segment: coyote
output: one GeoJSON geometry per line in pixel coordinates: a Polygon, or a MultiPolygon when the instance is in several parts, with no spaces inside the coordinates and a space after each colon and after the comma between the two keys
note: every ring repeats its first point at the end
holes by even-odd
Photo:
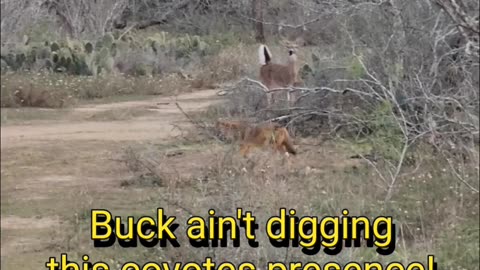
{"type": "Polygon", "coordinates": [[[252,125],[244,121],[231,121],[217,120],[217,127],[224,135],[233,139],[242,141],[240,148],[240,154],[245,157],[253,147],[261,147],[267,145],[272,145],[277,150],[281,152],[296,155],[297,153],[293,146],[293,145],[287,129],[276,124],[271,123],[267,124],[252,125]]]}
{"type": "MultiPolygon", "coordinates": [[[[259,50],[260,73],[259,76],[262,83],[270,90],[277,88],[284,88],[293,86],[299,83],[297,79],[297,64],[296,45],[294,44],[284,42],[283,44],[288,48],[288,60],[286,65],[278,64],[271,62],[272,56],[271,52],[266,45],[262,44],[260,45],[259,50]]],[[[270,107],[272,100],[272,93],[267,93],[267,102],[270,107]]],[[[289,103],[291,99],[289,91],[287,94],[287,99],[289,103]]]]}

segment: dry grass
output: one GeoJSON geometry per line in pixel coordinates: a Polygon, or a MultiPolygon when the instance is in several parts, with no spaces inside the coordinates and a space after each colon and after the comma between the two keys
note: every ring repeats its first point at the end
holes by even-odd
{"type": "Polygon", "coordinates": [[[315,261],[321,263],[333,259],[321,251],[314,257],[305,256],[299,249],[277,249],[270,246],[263,232],[263,225],[269,216],[277,214],[280,207],[296,208],[298,215],[339,215],[341,209],[348,208],[351,214],[368,216],[389,215],[397,222],[399,229],[395,254],[387,257],[379,257],[372,248],[345,249],[335,260],[341,263],[351,261],[410,262],[415,260],[424,261],[427,254],[435,254],[439,263],[447,269],[470,269],[478,263],[478,196],[456,180],[443,164],[432,158],[425,158],[419,169],[405,168],[406,173],[399,181],[391,201],[384,203],[385,184],[367,163],[347,158],[351,155],[351,145],[336,141],[326,142],[318,146],[319,141],[295,138],[299,153],[290,169],[284,166],[284,159],[267,151],[256,150],[248,161],[239,157],[237,145],[225,145],[198,135],[198,130],[185,134],[185,139],[170,143],[157,144],[153,143],[106,144],[102,142],[83,142],[79,144],[63,142],[2,150],[2,158],[8,161],[2,164],[2,219],[14,215],[29,219],[40,213],[46,223],[54,215],[61,221],[62,232],[58,233],[57,227],[34,228],[2,228],[2,240],[12,243],[12,236],[22,240],[16,247],[8,247],[9,251],[23,248],[23,257],[9,255],[4,263],[6,268],[35,269],[50,256],[68,252],[72,260],[78,261],[84,253],[89,254],[92,261],[104,260],[112,266],[131,260],[141,263],[148,261],[189,261],[202,262],[206,256],[214,256],[216,262],[232,261],[236,264],[247,259],[262,268],[267,261],[315,261]],[[259,218],[259,248],[251,248],[242,240],[240,248],[210,249],[192,249],[183,234],[179,233],[181,248],[151,249],[126,249],[120,248],[94,249],[90,238],[90,208],[104,208],[121,217],[152,215],[157,207],[163,207],[170,215],[176,215],[181,225],[179,232],[184,231],[183,221],[193,214],[207,217],[207,209],[214,208],[221,215],[234,214],[237,206],[252,211],[259,218]]]}
{"type": "MultiPolygon", "coordinates": [[[[378,257],[373,250],[368,248],[346,249],[336,258],[338,262],[345,263],[352,260],[390,262],[395,260],[406,263],[415,260],[423,261],[428,254],[435,254],[441,264],[448,268],[456,264],[468,270],[475,263],[478,246],[475,241],[464,240],[478,238],[478,231],[468,228],[476,225],[478,214],[478,197],[456,182],[452,182],[449,172],[438,170],[436,166],[425,164],[422,170],[403,178],[393,200],[387,204],[383,203],[384,191],[381,181],[366,164],[346,159],[348,152],[334,144],[326,144],[321,149],[303,148],[290,171],[283,167],[281,157],[258,151],[248,161],[241,158],[229,147],[204,142],[198,146],[190,145],[154,145],[135,147],[123,156],[133,177],[120,183],[106,195],[88,189],[84,195],[90,198],[90,203],[76,208],[75,213],[64,216],[68,221],[69,240],[57,239],[58,250],[65,250],[67,241],[73,252],[80,249],[91,255],[92,259],[102,259],[115,264],[130,260],[144,262],[153,256],[158,261],[201,261],[213,252],[218,263],[230,258],[235,264],[247,259],[262,267],[268,260],[278,261],[287,257],[289,261],[311,261],[312,257],[303,255],[299,249],[277,249],[270,246],[260,226],[259,240],[262,245],[258,249],[249,248],[245,241],[240,248],[213,249],[191,249],[182,233],[179,240],[183,244],[181,248],[150,251],[140,248],[134,250],[116,249],[93,250],[89,239],[89,209],[101,206],[111,210],[114,215],[127,216],[152,215],[155,207],[164,207],[168,213],[176,215],[181,224],[192,213],[205,217],[207,209],[214,208],[218,214],[232,214],[238,206],[253,211],[262,225],[270,215],[275,215],[280,207],[296,208],[298,215],[338,215],[341,209],[348,208],[352,215],[365,215],[369,217],[380,215],[392,215],[400,231],[395,253],[388,257],[378,257]],[[154,164],[155,174],[148,169],[131,167],[132,163],[154,164]],[[123,197],[121,202],[112,198],[134,193],[138,196],[123,197]],[[181,155],[169,157],[166,153],[181,150],[181,155]]],[[[332,259],[321,251],[313,260],[320,263],[332,259]]],[[[181,225],[180,232],[186,228],[181,225]]]]}
{"type": "Polygon", "coordinates": [[[2,75],[1,92],[2,107],[38,107],[57,108],[68,107],[77,103],[83,100],[93,100],[111,97],[149,95],[170,95],[178,93],[191,91],[188,85],[190,83],[176,74],[172,74],[162,77],[132,77],[120,75],[116,75],[105,77],[96,77],[72,76],[60,74],[46,73],[8,73],[2,75]]]}
{"type": "Polygon", "coordinates": [[[254,76],[255,72],[254,71],[258,69],[256,53],[257,48],[253,46],[249,46],[242,44],[238,44],[238,45],[226,48],[219,53],[204,60],[205,64],[204,65],[205,68],[201,69],[197,76],[197,79],[207,82],[212,82],[220,83],[233,81],[245,76],[254,76]]]}

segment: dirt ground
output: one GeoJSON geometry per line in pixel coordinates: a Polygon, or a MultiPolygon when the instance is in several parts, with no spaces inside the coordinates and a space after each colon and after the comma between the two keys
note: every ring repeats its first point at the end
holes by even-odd
{"type": "MultiPolygon", "coordinates": [[[[67,232],[90,213],[86,212],[93,207],[112,207],[126,213],[130,210],[141,207],[142,198],[156,195],[154,190],[136,188],[125,190],[122,186],[132,173],[118,160],[122,149],[129,146],[148,148],[154,157],[161,151],[169,153],[167,145],[174,146],[172,151],[178,151],[178,139],[182,134],[182,127],[188,128],[190,123],[175,105],[176,101],[187,113],[194,113],[221,100],[213,89],[178,96],[176,100],[172,97],[160,97],[147,100],[109,103],[105,104],[85,105],[69,110],[52,110],[46,111],[52,118],[13,120],[2,123],[1,134],[1,196],[2,203],[1,220],[1,233],[2,243],[1,256],[3,269],[42,269],[50,256],[58,257],[59,253],[74,249],[69,243],[77,243],[74,238],[86,233],[71,234],[67,232]]],[[[216,154],[212,150],[215,146],[190,145],[183,143],[181,155],[169,157],[166,167],[175,167],[175,171],[191,175],[197,170],[205,167],[216,154]],[[190,148],[197,151],[186,151],[190,148]],[[202,148],[209,151],[198,151],[202,148]]],[[[332,168],[341,164],[332,160],[342,158],[337,151],[323,147],[320,151],[324,162],[332,168]]],[[[300,165],[309,170],[315,170],[316,159],[306,155],[300,165]]],[[[30,110],[31,115],[39,115],[46,112],[40,109],[30,110]]],[[[13,109],[17,112],[3,111],[2,113],[16,114],[25,109],[13,109]]],[[[185,183],[174,183],[172,187],[185,186],[185,183]]],[[[343,167],[349,164],[341,163],[343,167]]]]}
{"type": "MultiPolygon", "coordinates": [[[[176,101],[174,97],[161,97],[148,100],[86,105],[67,111],[58,110],[52,113],[64,114],[61,119],[49,120],[44,119],[2,124],[1,133],[1,146],[2,168],[1,172],[2,202],[1,228],[2,232],[2,265],[9,269],[14,266],[18,269],[39,269],[42,255],[47,251],[49,236],[44,234],[61,227],[60,217],[83,202],[71,201],[72,194],[88,189],[93,189],[97,192],[119,187],[118,182],[123,178],[118,176],[126,172],[113,158],[118,149],[124,144],[132,141],[146,143],[150,142],[165,143],[175,139],[181,132],[178,127],[190,125],[186,119],[176,106],[175,101],[187,112],[191,113],[219,101],[216,91],[208,90],[178,96],[176,101]],[[128,111],[143,111],[139,117],[134,116],[129,119],[109,121],[117,112],[128,111]],[[107,113],[104,119],[94,119],[103,113],[107,113]]],[[[42,109],[36,109],[41,114],[42,109]]]]}
{"type": "MultiPolygon", "coordinates": [[[[2,149],[41,143],[45,143],[48,141],[67,140],[72,141],[101,140],[117,142],[127,140],[150,140],[167,139],[179,134],[174,129],[174,124],[183,124],[185,119],[178,109],[175,105],[175,99],[171,97],[163,97],[144,101],[132,101],[104,104],[89,105],[76,108],[69,112],[73,117],[81,115],[98,115],[103,112],[127,110],[131,109],[148,111],[153,113],[126,121],[85,121],[78,123],[73,123],[61,121],[42,121],[41,125],[36,124],[28,125],[12,125],[2,126],[2,132],[1,139],[2,149]]],[[[219,100],[215,94],[216,90],[209,90],[178,96],[178,102],[183,109],[189,112],[201,109],[213,104],[219,100]]]]}

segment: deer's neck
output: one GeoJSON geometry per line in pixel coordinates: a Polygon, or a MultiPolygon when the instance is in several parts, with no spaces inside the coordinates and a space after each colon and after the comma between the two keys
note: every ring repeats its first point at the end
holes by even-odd
{"type": "Polygon", "coordinates": [[[288,70],[291,75],[295,80],[296,78],[297,60],[297,58],[295,54],[289,56],[288,61],[288,70]]]}

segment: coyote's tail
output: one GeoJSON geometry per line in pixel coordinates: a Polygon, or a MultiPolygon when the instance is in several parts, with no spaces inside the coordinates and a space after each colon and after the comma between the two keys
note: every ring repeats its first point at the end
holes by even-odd
{"type": "Polygon", "coordinates": [[[272,56],[271,53],[266,45],[262,44],[263,45],[260,45],[258,53],[259,55],[259,59],[260,65],[264,65],[268,64],[271,60],[272,56]]]}

